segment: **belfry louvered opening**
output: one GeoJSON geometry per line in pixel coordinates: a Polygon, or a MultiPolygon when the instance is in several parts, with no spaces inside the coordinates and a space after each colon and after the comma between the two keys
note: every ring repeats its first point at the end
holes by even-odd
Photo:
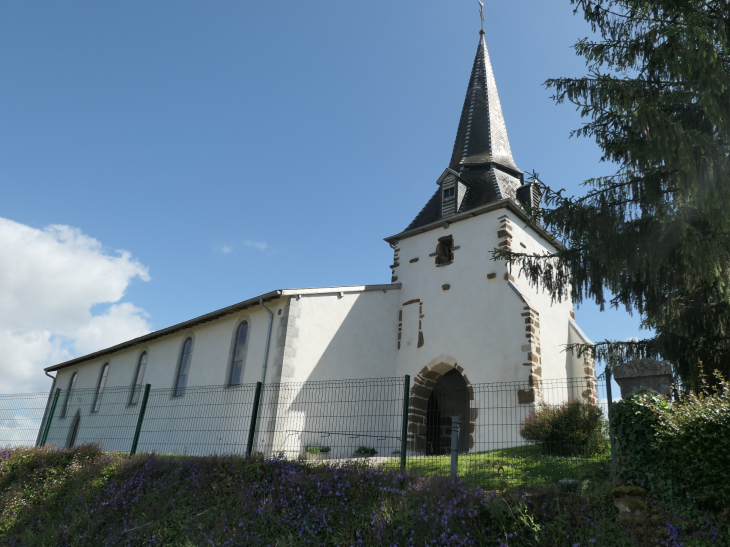
{"type": "Polygon", "coordinates": [[[456,178],[452,173],[443,179],[442,186],[442,218],[445,218],[449,216],[453,216],[456,212],[457,207],[456,204],[457,201],[456,196],[457,192],[456,183],[456,178]]]}

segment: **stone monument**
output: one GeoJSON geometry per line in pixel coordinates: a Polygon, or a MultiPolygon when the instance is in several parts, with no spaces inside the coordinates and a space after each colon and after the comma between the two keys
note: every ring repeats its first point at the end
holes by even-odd
{"type": "Polygon", "coordinates": [[[673,383],[673,376],[671,366],[668,362],[649,359],[636,359],[615,367],[614,366],[613,373],[615,378],[621,389],[621,397],[625,398],[642,388],[649,389],[663,395],[667,395],[671,393],[671,387],[673,383]]]}

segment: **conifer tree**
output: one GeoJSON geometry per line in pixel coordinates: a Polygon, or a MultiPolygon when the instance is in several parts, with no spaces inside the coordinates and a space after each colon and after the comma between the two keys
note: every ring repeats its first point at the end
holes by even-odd
{"type": "Polygon", "coordinates": [[[730,84],[730,9],[728,0],[570,0],[592,26],[597,39],[584,38],[575,44],[576,53],[586,59],[588,74],[580,78],[557,78],[546,81],[558,103],[572,102],[587,120],[573,135],[594,138],[603,152],[603,160],[617,164],[615,175],[587,180],[583,196],[568,197],[540,182],[545,207],[530,212],[535,221],[541,221],[555,236],[558,252],[539,256],[495,249],[494,258],[505,260],[559,300],[570,294],[577,304],[586,299],[638,313],[651,335],[639,341],[603,342],[591,348],[580,346],[573,351],[594,351],[597,358],[612,365],[637,357],[667,358],[687,386],[696,385],[700,371],[699,363],[730,376],[730,84]]]}

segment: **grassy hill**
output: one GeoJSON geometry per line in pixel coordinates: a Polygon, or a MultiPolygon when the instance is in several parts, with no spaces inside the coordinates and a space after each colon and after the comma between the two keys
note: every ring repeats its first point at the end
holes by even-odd
{"type": "Polygon", "coordinates": [[[33,448],[0,450],[0,544],[9,546],[166,545],[175,546],[222,545],[265,546],[352,546],[360,545],[437,546],[590,546],[622,547],[639,544],[700,546],[713,544],[711,523],[677,531],[676,543],[672,538],[674,524],[660,524],[640,537],[618,525],[610,494],[598,491],[589,495],[546,488],[530,491],[490,492],[445,479],[376,468],[365,462],[320,466],[284,460],[248,460],[238,457],[185,457],[142,454],[131,457],[121,453],[103,453],[93,445],[71,449],[33,448]]]}

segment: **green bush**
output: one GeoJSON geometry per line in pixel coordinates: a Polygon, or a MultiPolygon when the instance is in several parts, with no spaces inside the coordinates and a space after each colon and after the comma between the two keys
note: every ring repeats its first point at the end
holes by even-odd
{"type": "Polygon", "coordinates": [[[605,433],[606,427],[601,408],[594,404],[584,403],[573,398],[560,405],[550,405],[542,402],[520,425],[520,434],[525,440],[540,445],[549,453],[559,455],[594,455],[608,452],[608,441],[605,433]]]}
{"type": "Polygon", "coordinates": [[[641,392],[613,406],[612,417],[619,456],[618,474],[627,481],[646,488],[665,501],[691,500],[697,507],[715,510],[727,509],[730,505],[730,482],[726,479],[730,466],[730,384],[716,372],[716,387],[712,390],[707,383],[700,393],[690,393],[678,404],[670,404],[663,398],[651,392],[641,392]]]}
{"type": "Polygon", "coordinates": [[[377,450],[375,448],[363,446],[361,446],[356,449],[355,454],[359,455],[372,456],[378,454],[377,450]]]}
{"type": "Polygon", "coordinates": [[[305,452],[313,454],[328,453],[332,450],[330,446],[310,445],[309,445],[305,447],[305,452]]]}
{"type": "Polygon", "coordinates": [[[655,439],[656,427],[659,421],[658,415],[666,412],[670,406],[666,399],[652,391],[642,390],[623,400],[613,404],[611,410],[611,417],[618,460],[617,474],[628,483],[650,490],[653,482],[655,485],[659,479],[658,475],[663,473],[663,465],[659,463],[655,448],[655,439]]]}

